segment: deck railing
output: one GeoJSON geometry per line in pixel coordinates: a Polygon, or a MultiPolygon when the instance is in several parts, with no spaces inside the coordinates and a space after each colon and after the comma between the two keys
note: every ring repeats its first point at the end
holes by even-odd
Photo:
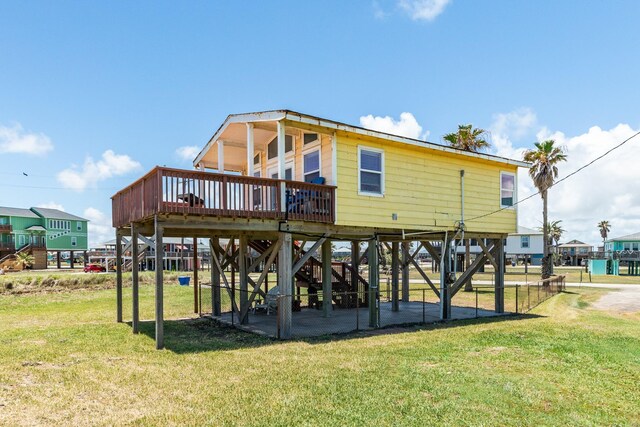
{"type": "Polygon", "coordinates": [[[112,197],[112,223],[115,228],[151,217],[156,214],[179,214],[213,216],[240,218],[285,219],[334,223],[335,187],[301,182],[183,170],[160,167],[156,167],[144,176],[112,197]]]}
{"type": "Polygon", "coordinates": [[[12,231],[12,225],[8,224],[0,224],[0,233],[11,233],[12,231]]]}

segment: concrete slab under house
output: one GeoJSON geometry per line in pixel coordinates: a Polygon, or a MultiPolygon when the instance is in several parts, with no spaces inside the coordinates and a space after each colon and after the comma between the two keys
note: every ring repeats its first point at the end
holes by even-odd
{"type": "MultiPolygon", "coordinates": [[[[113,226],[119,243],[125,236],[131,240],[131,259],[138,259],[139,242],[153,235],[156,264],[161,265],[164,250],[162,237],[184,237],[208,239],[212,262],[210,276],[201,282],[194,270],[194,312],[283,339],[400,324],[505,314],[504,291],[505,240],[509,233],[517,233],[517,170],[528,163],[383,133],[286,110],[229,115],[193,161],[195,171],[156,167],[112,197],[113,226]],[[492,264],[496,272],[492,290],[494,310],[479,312],[456,307],[456,295],[485,263],[492,264]],[[481,249],[473,262],[458,263],[459,242],[466,239],[475,239],[481,249]],[[415,258],[421,250],[427,250],[439,270],[439,280],[432,282],[415,258]],[[383,251],[391,254],[389,292],[380,292],[380,256],[383,251]],[[332,243],[352,250],[348,261],[331,262],[332,243]],[[424,279],[423,286],[410,285],[410,267],[424,279]]],[[[156,268],[155,331],[157,349],[164,347],[163,270],[156,268]]],[[[122,245],[116,243],[117,293],[117,321],[122,321],[122,245]]],[[[138,332],[138,263],[132,263],[133,331],[138,332]]]]}

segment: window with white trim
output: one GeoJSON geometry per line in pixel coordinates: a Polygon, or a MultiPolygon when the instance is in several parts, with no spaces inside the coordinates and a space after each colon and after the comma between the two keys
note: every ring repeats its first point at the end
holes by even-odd
{"type": "MultiPolygon", "coordinates": [[[[278,138],[276,137],[268,144],[267,149],[267,156],[268,160],[270,160],[278,157],[278,138]]],[[[285,154],[293,151],[293,137],[290,135],[285,135],[285,154]]]]}
{"type": "Polygon", "coordinates": [[[303,145],[311,144],[315,142],[319,142],[320,138],[319,139],[319,134],[315,133],[304,133],[303,138],[303,145]]]}
{"type": "Polygon", "coordinates": [[[309,151],[303,155],[303,180],[306,182],[310,182],[314,179],[320,177],[320,149],[315,149],[317,150],[309,151]]]}
{"type": "Polygon", "coordinates": [[[530,242],[530,238],[528,235],[524,235],[522,236],[521,237],[521,248],[529,248],[530,242]]]}
{"type": "Polygon", "coordinates": [[[82,231],[82,223],[78,221],[77,224],[77,231],[82,231]]]}
{"type": "Polygon", "coordinates": [[[384,195],[384,151],[366,147],[358,147],[358,170],[359,192],[363,194],[374,195],[384,195]]]}
{"type": "Polygon", "coordinates": [[[515,201],[516,187],[516,179],[515,174],[506,172],[500,172],[500,207],[502,208],[509,207],[513,206],[515,201]]]}
{"type": "Polygon", "coordinates": [[[71,237],[71,246],[77,246],[77,237],[71,237]]]}

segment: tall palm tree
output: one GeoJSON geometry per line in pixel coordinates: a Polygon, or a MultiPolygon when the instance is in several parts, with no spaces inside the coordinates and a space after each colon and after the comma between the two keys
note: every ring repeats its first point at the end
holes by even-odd
{"type": "MultiPolygon", "coordinates": [[[[472,124],[468,124],[466,125],[458,125],[458,131],[454,133],[450,133],[443,136],[443,139],[447,142],[454,148],[472,152],[477,152],[487,148],[491,145],[488,141],[488,133],[486,130],[479,128],[473,128],[472,124]]],[[[470,243],[469,239],[466,239],[465,246],[465,266],[467,269],[470,265],[470,243]]],[[[472,292],[473,288],[471,280],[468,280],[465,285],[464,290],[466,292],[472,292]]]]}
{"type": "Polygon", "coordinates": [[[610,224],[608,220],[603,220],[598,223],[598,227],[600,232],[600,234],[603,239],[603,247],[608,235],[609,230],[610,232],[610,224]]]}
{"type": "Polygon", "coordinates": [[[529,172],[534,184],[539,191],[543,201],[543,237],[544,244],[543,249],[542,272],[542,278],[547,279],[553,272],[553,267],[549,251],[548,203],[548,190],[554,183],[558,175],[558,169],[557,164],[567,159],[566,155],[561,147],[557,147],[554,140],[548,140],[535,143],[535,149],[525,151],[523,159],[532,164],[529,172]]]}

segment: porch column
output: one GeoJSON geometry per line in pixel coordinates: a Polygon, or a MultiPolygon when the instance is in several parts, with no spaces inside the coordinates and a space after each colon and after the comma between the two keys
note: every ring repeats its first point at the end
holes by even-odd
{"type": "MultiPolygon", "coordinates": [[[[360,249],[359,244],[360,246],[360,241],[351,241],[351,264],[352,268],[351,279],[352,287],[351,291],[358,292],[358,273],[359,267],[360,249]]],[[[365,296],[357,295],[357,299],[361,297],[365,300],[365,296]]]]}
{"type": "Polygon", "coordinates": [[[278,160],[278,179],[285,179],[285,137],[286,139],[285,130],[285,125],[281,121],[277,121],[277,138],[278,160]]]}
{"type": "Polygon", "coordinates": [[[327,239],[322,245],[321,251],[322,267],[322,286],[323,308],[323,317],[330,317],[332,310],[332,276],[331,253],[331,241],[327,239]]]}
{"type": "Polygon", "coordinates": [[[138,231],[136,226],[132,222],[131,227],[131,248],[132,270],[132,330],[135,335],[139,332],[139,289],[138,258],[139,254],[138,241],[138,231]]]}
{"type": "MultiPolygon", "coordinates": [[[[220,283],[220,272],[215,261],[210,263],[211,282],[212,314],[214,316],[221,316],[221,306],[220,283]]],[[[210,257],[216,257],[218,256],[214,250],[214,240],[216,243],[220,242],[218,238],[210,238],[210,257]]]]}
{"type": "Polygon", "coordinates": [[[410,247],[410,242],[402,242],[401,244],[403,249],[402,252],[402,290],[401,299],[404,303],[409,301],[410,282],[410,271],[409,262],[410,253],[409,255],[410,247]]]}
{"type": "Polygon", "coordinates": [[[194,313],[199,313],[200,311],[199,291],[198,270],[197,260],[198,258],[198,249],[197,238],[193,236],[193,265],[194,287],[194,313]]]}
{"type": "MultiPolygon", "coordinates": [[[[163,270],[160,268],[156,268],[155,275],[156,282],[155,291],[155,327],[156,349],[160,349],[164,348],[164,336],[163,313],[163,270]]],[[[163,230],[156,216],[155,221],[155,258],[157,266],[162,265],[164,255],[163,238],[163,230]]]]}
{"type": "Polygon", "coordinates": [[[74,269],[74,251],[70,251],[70,269],[74,269]]]}
{"type": "Polygon", "coordinates": [[[252,177],[254,174],[254,165],[253,161],[254,155],[254,127],[253,123],[246,123],[247,129],[247,175],[252,177]]]}
{"type": "Polygon", "coordinates": [[[495,313],[504,313],[504,274],[505,266],[504,243],[504,238],[495,239],[496,251],[496,256],[495,258],[498,269],[497,267],[495,274],[495,287],[494,291],[495,297],[495,313]]]}
{"type": "Polygon", "coordinates": [[[441,248],[440,271],[440,320],[449,320],[451,317],[451,310],[450,287],[448,282],[448,278],[450,269],[450,259],[449,246],[451,242],[450,238],[446,235],[442,242],[441,248]]]}
{"type": "Polygon", "coordinates": [[[291,337],[292,319],[292,286],[293,282],[292,277],[292,238],[290,233],[278,233],[282,243],[279,250],[278,259],[278,286],[279,290],[278,309],[278,337],[281,339],[287,339],[291,337]]]}
{"type": "Polygon", "coordinates": [[[224,143],[221,139],[217,141],[218,147],[218,172],[223,175],[225,168],[225,164],[224,166],[225,161],[224,152],[224,143]]]}
{"type": "MultiPolygon", "coordinates": [[[[116,246],[115,257],[116,279],[116,314],[118,323],[123,323],[123,315],[122,311],[123,306],[122,285],[122,233],[120,230],[116,230],[116,246]]],[[[57,256],[58,268],[60,268],[60,251],[57,251],[57,256]]]]}
{"type": "Polygon", "coordinates": [[[368,254],[369,287],[369,297],[368,302],[369,306],[369,326],[374,328],[379,326],[378,317],[378,298],[379,276],[378,254],[377,245],[377,240],[375,239],[369,241],[368,254]]]}
{"type": "Polygon", "coordinates": [[[57,269],[61,269],[61,252],[59,251],[56,252],[57,264],[57,269]]]}
{"type": "Polygon", "coordinates": [[[240,305],[240,314],[245,314],[240,319],[240,324],[247,324],[248,322],[249,303],[248,292],[248,275],[247,254],[248,240],[246,235],[241,235],[239,238],[238,262],[239,266],[239,287],[240,293],[239,297],[240,305]]]}
{"type": "Polygon", "coordinates": [[[391,263],[391,270],[392,278],[391,276],[392,294],[392,311],[399,311],[399,242],[393,241],[391,247],[391,254],[392,258],[391,263]]]}

